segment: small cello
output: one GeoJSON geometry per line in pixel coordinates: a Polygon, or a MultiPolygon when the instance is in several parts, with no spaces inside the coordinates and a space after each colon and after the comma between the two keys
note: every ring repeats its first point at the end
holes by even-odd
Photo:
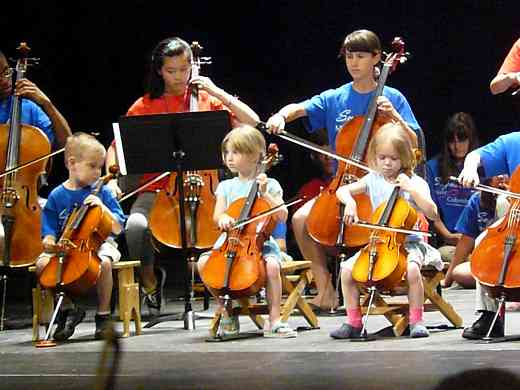
{"type": "MultiPolygon", "coordinates": [[[[366,172],[352,165],[339,162],[336,175],[327,188],[318,195],[306,221],[306,226],[310,236],[320,244],[328,246],[340,246],[355,247],[365,245],[369,239],[367,229],[355,226],[345,226],[343,219],[344,207],[337,199],[336,192],[339,187],[356,181],[366,172]]],[[[355,117],[343,126],[336,138],[336,153],[342,156],[349,156],[353,160],[359,163],[364,163],[366,150],[371,137],[387,121],[375,115],[377,111],[377,98],[383,94],[383,89],[388,76],[397,66],[406,59],[404,51],[404,43],[401,38],[395,37],[392,45],[394,52],[388,55],[385,61],[373,96],[370,102],[367,115],[355,117]]],[[[372,210],[368,196],[362,194],[354,196],[358,207],[358,214],[361,219],[368,220],[372,214],[372,210]]]]}
{"type": "MultiPolygon", "coordinates": [[[[266,216],[239,228],[235,228],[223,234],[224,243],[212,251],[200,276],[207,286],[217,291],[220,296],[228,296],[232,298],[237,298],[254,295],[266,284],[266,272],[265,263],[262,257],[263,243],[268,240],[276,224],[275,220],[270,216],[266,216]]],[[[271,209],[271,207],[267,201],[258,197],[258,184],[255,180],[246,198],[237,199],[227,209],[226,213],[238,221],[246,220],[271,209]]],[[[275,144],[270,144],[267,157],[262,162],[258,173],[266,172],[267,167],[279,161],[278,149],[275,144]]]]}
{"type": "MultiPolygon", "coordinates": [[[[370,235],[369,242],[362,250],[353,267],[352,276],[356,282],[369,286],[389,290],[400,282],[407,268],[406,252],[403,247],[405,234],[387,230],[373,230],[370,235]]],[[[385,227],[401,229],[412,229],[417,219],[417,211],[405,200],[399,196],[400,187],[396,186],[393,190],[388,202],[379,206],[372,217],[372,223],[385,227]]]]}
{"type": "MultiPolygon", "coordinates": [[[[72,295],[83,295],[97,282],[101,269],[101,262],[97,255],[98,249],[111,233],[113,220],[109,213],[105,211],[103,207],[83,204],[74,209],[68,218],[63,229],[61,236],[57,244],[58,254],[52,257],[41,273],[39,281],[43,288],[54,289],[58,284],[72,295]]],[[[99,193],[103,185],[115,178],[118,172],[117,166],[112,166],[108,174],[99,179],[91,194],[95,195],[99,193]]]]}
{"type": "MultiPolygon", "coordinates": [[[[4,238],[2,254],[3,265],[14,267],[27,266],[33,264],[38,256],[43,250],[41,241],[35,238],[40,236],[41,224],[40,220],[41,210],[38,203],[37,186],[38,180],[45,172],[48,158],[38,159],[43,156],[48,156],[51,150],[51,145],[46,135],[38,128],[21,123],[22,101],[21,97],[13,95],[9,124],[0,124],[0,163],[8,173],[3,178],[0,184],[0,214],[4,232],[4,238]],[[39,160],[35,163],[28,165],[25,169],[19,170],[14,169],[32,160],[39,160]]],[[[16,81],[25,78],[29,60],[28,55],[30,49],[24,41],[18,48],[20,57],[16,65],[16,81]]]]}
{"type": "MultiPolygon", "coordinates": [[[[182,225],[179,201],[179,186],[177,181],[182,180],[184,196],[184,208],[186,236],[186,248],[192,248],[203,249],[210,248],[218,237],[219,232],[212,222],[212,217],[215,204],[215,191],[219,181],[218,170],[184,171],[182,179],[173,171],[170,175],[168,183],[164,189],[158,192],[151,210],[149,218],[150,228],[153,237],[162,244],[174,248],[182,248],[182,225]]],[[[197,42],[193,42],[191,46],[193,54],[192,72],[191,77],[198,77],[201,64],[211,64],[209,57],[200,57],[201,46],[197,42]]],[[[189,96],[189,111],[199,111],[198,92],[196,86],[191,86],[189,96]]]]}

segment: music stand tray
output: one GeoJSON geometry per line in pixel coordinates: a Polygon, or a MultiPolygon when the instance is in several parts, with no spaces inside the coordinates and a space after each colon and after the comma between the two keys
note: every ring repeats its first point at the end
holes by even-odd
{"type": "MultiPolygon", "coordinates": [[[[216,111],[193,112],[119,117],[119,123],[113,123],[116,153],[122,175],[176,171],[179,178],[186,171],[216,169],[222,166],[221,151],[221,142],[231,127],[229,111],[216,111]]],[[[178,314],[160,316],[152,319],[144,328],[148,328],[165,321],[184,319],[184,329],[193,329],[195,317],[191,307],[191,291],[188,268],[185,283],[185,312],[178,314]]],[[[182,252],[191,249],[187,247],[184,207],[179,207],[182,244],[182,252]]],[[[184,203],[184,188],[182,180],[178,180],[179,205],[184,203]]]]}

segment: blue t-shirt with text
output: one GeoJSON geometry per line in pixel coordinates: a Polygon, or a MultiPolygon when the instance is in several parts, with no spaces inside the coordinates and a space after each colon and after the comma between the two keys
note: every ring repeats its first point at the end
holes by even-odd
{"type": "MultiPolygon", "coordinates": [[[[471,189],[462,187],[456,182],[449,181],[443,184],[440,169],[439,158],[433,158],[426,163],[426,179],[428,183],[433,200],[437,206],[442,220],[447,229],[451,232],[455,232],[455,226],[463,210],[474,191],[471,189]]],[[[461,172],[462,165],[457,174],[461,172]]]]}
{"type": "MultiPolygon", "coordinates": [[[[327,128],[329,145],[335,150],[335,142],[337,134],[345,124],[356,116],[361,116],[367,113],[371,99],[374,95],[375,91],[368,93],[359,93],[353,87],[353,83],[351,82],[334,89],[329,89],[307,100],[302,103],[306,112],[308,121],[307,126],[309,132],[313,132],[323,128],[327,128]]],[[[412,129],[416,130],[420,128],[407,100],[397,89],[386,86],[383,89],[383,96],[388,98],[396,110],[412,129]]]]}
{"type": "Polygon", "coordinates": [[[491,224],[495,221],[496,215],[495,210],[487,210],[481,208],[481,196],[480,192],[476,192],[471,196],[467,205],[465,206],[455,227],[455,231],[456,231],[470,237],[475,238],[491,224]]]}
{"type": "MultiPolygon", "coordinates": [[[[69,216],[75,207],[81,206],[84,200],[92,191],[92,187],[88,186],[78,190],[69,190],[62,184],[52,190],[42,212],[42,224],[41,233],[43,237],[51,235],[58,239],[61,235],[62,230],[69,216]]],[[[101,191],[97,195],[117,220],[121,226],[124,226],[125,220],[125,216],[118,202],[111,191],[107,187],[102,187],[101,191]]]]}

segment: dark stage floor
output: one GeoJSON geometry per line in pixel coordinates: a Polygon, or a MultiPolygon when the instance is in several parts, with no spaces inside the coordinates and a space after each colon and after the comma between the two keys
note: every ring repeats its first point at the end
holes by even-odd
{"type": "MultiPolygon", "coordinates": [[[[197,330],[184,330],[182,321],[166,322],[143,331],[143,335],[120,340],[121,351],[115,389],[169,389],[198,388],[263,389],[267,388],[388,389],[432,389],[442,378],[469,369],[493,367],[517,371],[520,364],[520,343],[485,344],[463,340],[460,336],[461,330],[444,326],[449,324],[438,312],[425,313],[426,324],[432,327],[430,337],[426,339],[393,338],[362,343],[332,340],[327,334],[343,321],[343,317],[320,317],[320,330],[301,331],[296,339],[265,339],[261,337],[217,343],[206,342],[209,319],[200,319],[196,321],[197,330]]],[[[31,329],[27,327],[0,332],[0,388],[76,389],[93,388],[104,342],[92,340],[94,311],[92,306],[86,318],[69,342],[44,350],[35,348],[31,342],[31,329]]],[[[474,290],[445,290],[445,296],[464,319],[465,324],[471,324],[475,318],[473,312],[474,290]]],[[[30,323],[29,308],[7,303],[8,325],[30,323]]],[[[506,334],[520,333],[520,312],[507,313],[506,334]]],[[[373,332],[388,325],[383,316],[370,316],[369,330],[373,332]]],[[[244,317],[241,321],[242,331],[254,331],[255,327],[249,319],[244,317]]],[[[291,316],[291,323],[294,327],[307,325],[302,316],[291,316]]],[[[183,309],[181,302],[169,301],[167,307],[169,312],[183,309]]],[[[195,308],[202,307],[202,302],[196,302],[195,308]]]]}

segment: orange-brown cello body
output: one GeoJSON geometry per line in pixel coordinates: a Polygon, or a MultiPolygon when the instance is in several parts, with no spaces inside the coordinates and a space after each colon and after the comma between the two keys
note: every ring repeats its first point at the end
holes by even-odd
{"type": "MultiPolygon", "coordinates": [[[[389,290],[400,282],[407,268],[407,253],[403,246],[406,234],[397,232],[376,230],[371,233],[369,243],[362,250],[354,265],[352,273],[353,279],[359,283],[372,285],[380,289],[389,290]],[[371,265],[371,256],[373,256],[373,264],[371,265]]],[[[396,196],[395,202],[391,199],[386,203],[378,207],[374,213],[372,220],[374,224],[396,228],[411,229],[415,224],[417,220],[417,212],[408,202],[401,197],[396,196]]]]}
{"type": "MultiPolygon", "coordinates": [[[[43,249],[40,238],[41,220],[41,210],[38,202],[37,185],[39,177],[45,173],[45,169],[48,159],[39,162],[7,175],[0,181],[0,220],[3,226],[3,238],[0,246],[2,259],[5,266],[18,267],[32,265],[43,249]]],[[[20,96],[13,96],[11,112],[9,124],[0,124],[0,164],[6,170],[13,169],[23,164],[49,154],[51,150],[51,145],[46,135],[38,128],[20,123],[22,105],[20,96]]],[[[24,79],[28,60],[27,55],[30,48],[23,42],[18,49],[22,55],[16,65],[17,80],[24,79]]]]}
{"type": "MultiPolygon", "coordinates": [[[[231,231],[227,233],[228,237],[222,246],[212,251],[201,273],[201,277],[205,284],[220,293],[228,293],[232,299],[256,294],[266,284],[266,269],[262,254],[263,244],[270,236],[275,224],[273,218],[267,217],[247,225],[240,231],[231,231]],[[229,273],[229,281],[227,289],[223,291],[226,285],[226,270],[229,253],[234,253],[234,258],[229,273]]],[[[238,220],[246,202],[246,198],[241,198],[232,203],[225,213],[238,220]]],[[[270,205],[263,199],[257,198],[252,206],[249,216],[252,217],[270,209],[270,205]]]]}
{"type": "MultiPolygon", "coordinates": [[[[218,170],[203,170],[201,171],[185,172],[183,181],[185,202],[184,207],[184,212],[186,223],[186,231],[187,247],[201,249],[209,248],[214,244],[220,233],[212,221],[215,204],[215,192],[218,181],[218,170]]],[[[167,246],[174,248],[182,248],[182,243],[180,230],[180,214],[176,180],[178,176],[172,171],[166,188],[158,193],[149,217],[150,229],[155,239],[167,246]]]]}
{"type": "MultiPolygon", "coordinates": [[[[474,249],[471,258],[471,271],[474,277],[494,296],[503,295],[512,300],[520,300],[520,250],[518,238],[520,234],[520,199],[509,198],[510,208],[499,225],[489,227],[485,236],[474,249]]],[[[520,193],[520,167],[517,167],[510,180],[510,192],[520,193]]]]}
{"type": "MultiPolygon", "coordinates": [[[[40,238],[41,230],[41,209],[38,202],[37,185],[38,179],[45,171],[47,160],[43,160],[6,177],[0,184],[0,219],[4,216],[12,216],[14,220],[10,241],[1,243],[1,254],[5,253],[5,246],[9,244],[9,267],[21,267],[33,264],[38,256],[43,250],[40,238]],[[13,189],[18,197],[13,207],[6,207],[7,198],[13,189]]],[[[16,165],[20,165],[50,153],[51,147],[47,137],[42,131],[32,126],[21,125],[21,144],[20,153],[16,165]]],[[[8,170],[7,157],[9,149],[9,126],[2,124],[0,128],[0,164],[8,170]]]]}
{"type": "MultiPolygon", "coordinates": [[[[101,271],[101,262],[97,255],[97,251],[112,231],[113,221],[112,217],[105,207],[82,205],[74,210],[68,218],[58,244],[63,252],[64,259],[62,268],[61,285],[67,292],[73,295],[83,295],[96,284],[101,271]]],[[[40,284],[45,288],[51,289],[55,288],[58,282],[57,278],[59,265],[59,254],[52,257],[40,274],[40,284]]],[[[116,171],[111,167],[111,173],[101,178],[91,194],[98,194],[103,184],[115,177],[116,171]]]]}
{"type": "MultiPolygon", "coordinates": [[[[336,175],[327,188],[322,191],[317,197],[306,222],[307,229],[311,237],[316,241],[324,245],[331,246],[337,245],[338,238],[340,231],[341,214],[340,210],[341,204],[336,196],[336,192],[339,187],[356,181],[367,173],[351,165],[347,166],[344,162],[339,162],[336,175]]],[[[336,154],[353,157],[352,153],[357,145],[365,152],[367,143],[360,146],[358,140],[365,118],[358,116],[349,121],[341,130],[336,139],[336,154]]],[[[365,227],[349,226],[343,232],[343,243],[350,248],[367,244],[369,233],[365,227]]],[[[358,208],[358,217],[363,220],[370,220],[372,213],[372,208],[368,196],[364,194],[354,195],[358,208]]],[[[387,122],[376,116],[368,140],[372,137],[379,128],[387,122]]],[[[362,163],[366,159],[363,154],[362,163]]]]}

